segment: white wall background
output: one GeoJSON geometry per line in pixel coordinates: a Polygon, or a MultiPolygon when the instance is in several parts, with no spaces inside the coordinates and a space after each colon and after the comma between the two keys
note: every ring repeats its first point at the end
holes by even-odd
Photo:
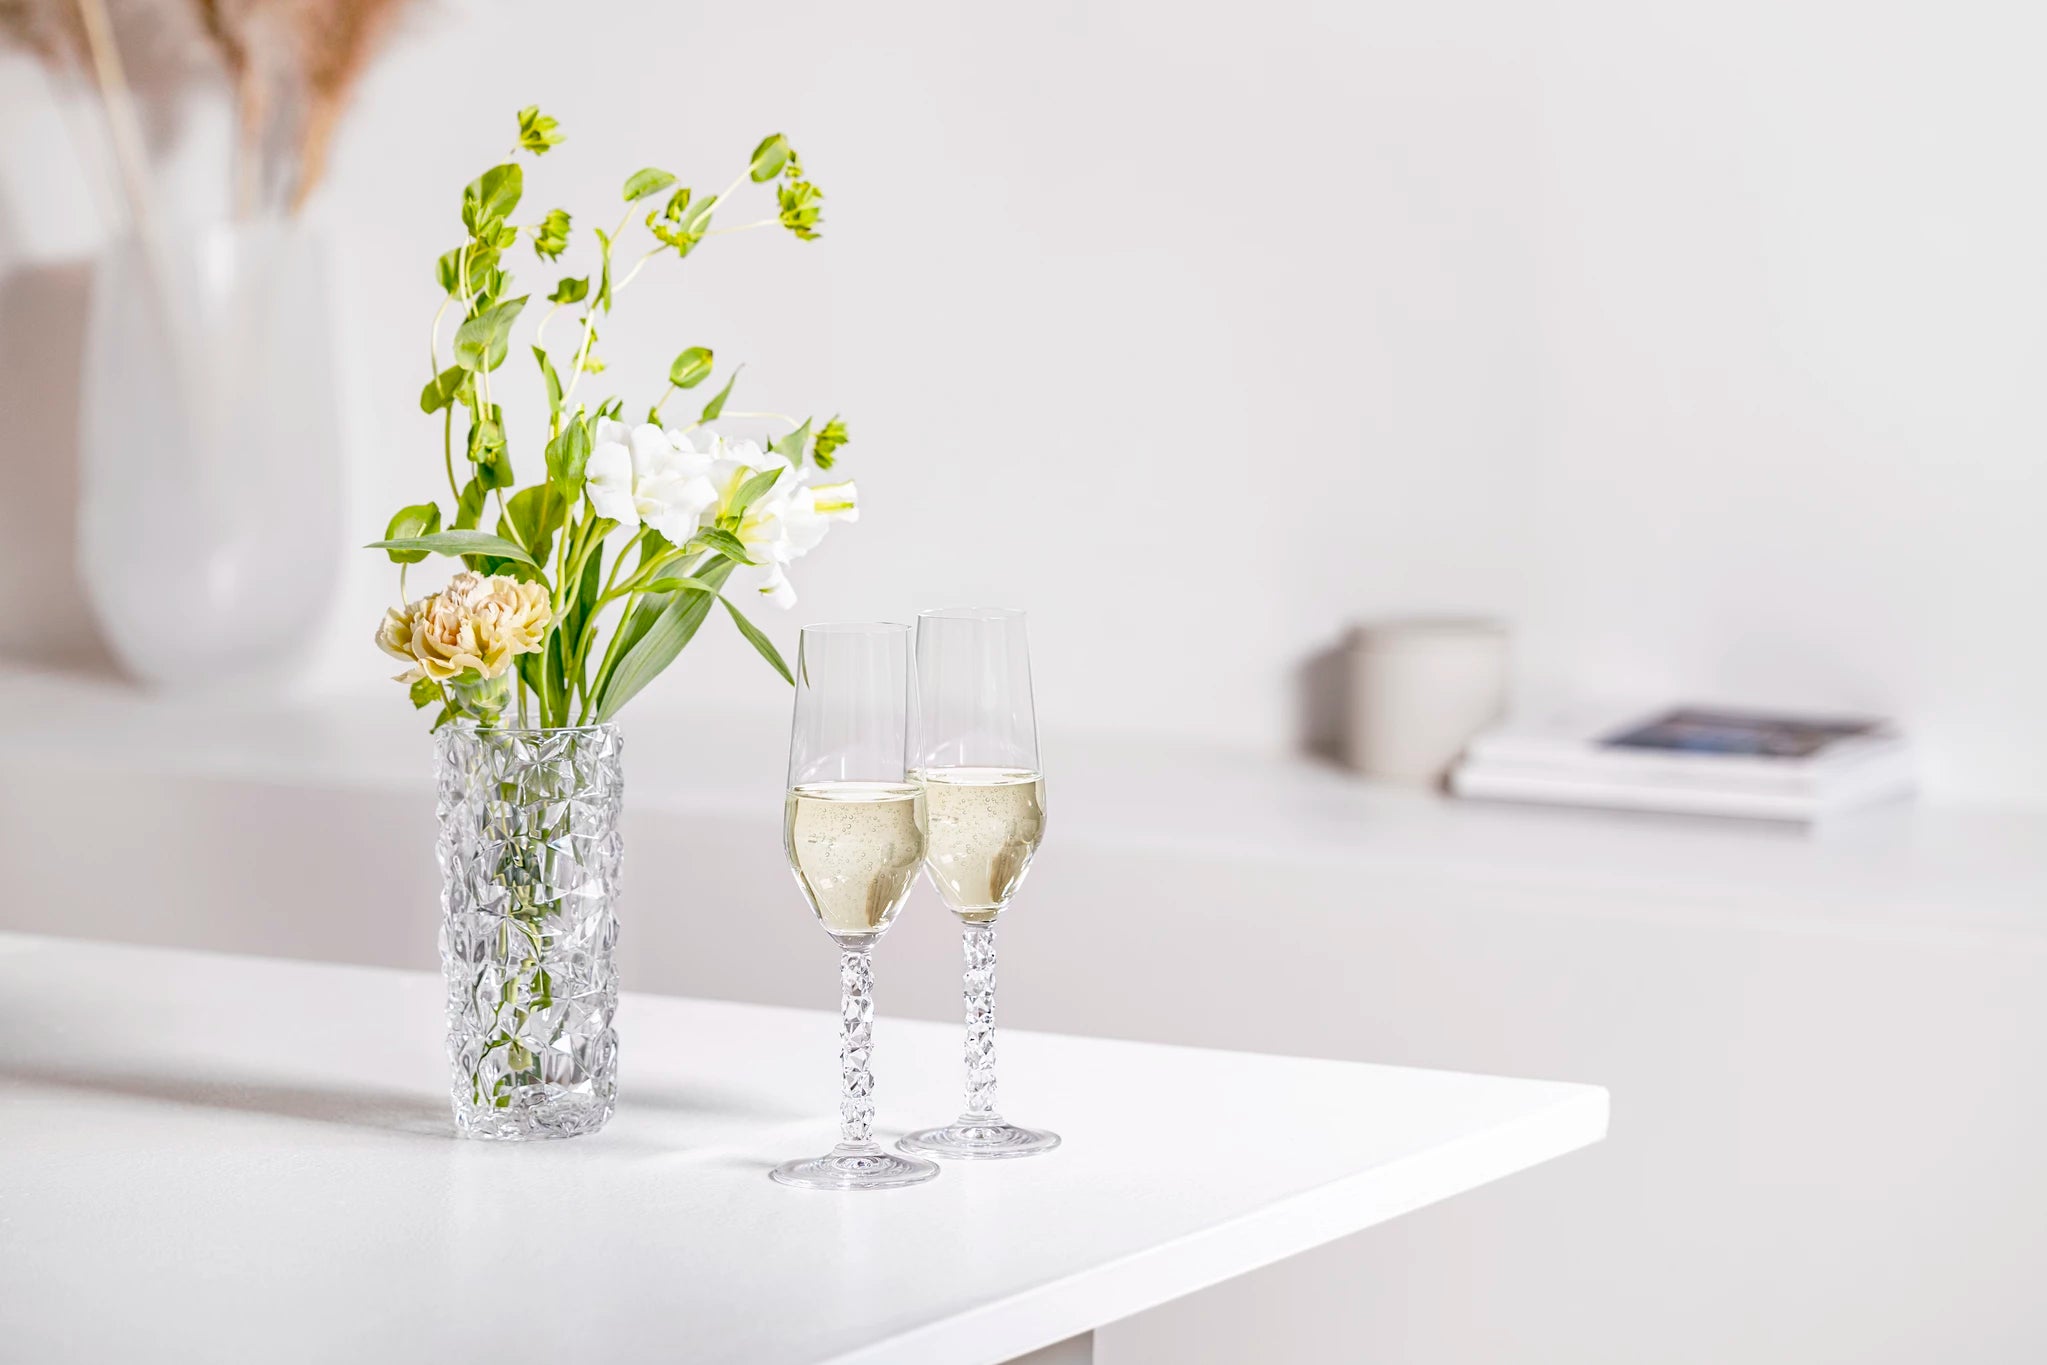
{"type": "MultiPolygon", "coordinates": [[[[605,339],[615,378],[642,404],[670,354],[695,342],[747,361],[746,406],[846,413],[867,514],[804,565],[797,619],[898,614],[943,601],[996,598],[1034,608],[1044,710],[1057,728],[1146,730],[1259,749],[1288,742],[1297,665],[1355,615],[1437,608],[1498,610],[1519,623],[1522,685],[1899,712],[1922,734],[1937,795],[2040,805],[2047,716],[2038,703],[2047,409],[2035,396],[2047,353],[2047,180],[2040,172],[2042,12],[2023,5],[1453,0],[1449,3],[551,5],[517,2],[423,10],[361,94],[318,211],[343,251],[359,523],[366,534],[438,484],[438,431],[416,411],[434,256],[452,242],[460,184],[503,151],[514,107],[540,100],[572,139],[529,173],[529,203],[601,222],[625,172],[651,162],[715,186],[765,131],[786,130],[829,195],[826,240],[738,236],[634,286],[605,339]]],[[[32,66],[0,65],[0,332],[11,531],[60,525],[82,271],[101,231],[64,123],[32,66]]],[[[0,648],[28,659],[77,653],[61,574],[14,534],[0,648]]],[[[781,708],[750,652],[724,632],[701,643],[646,705],[781,708]]],[[[381,564],[359,555],[321,657],[323,687],[385,687],[366,632],[392,586],[381,564]]],[[[196,118],[168,176],[175,196],[203,203],[221,135],[218,116],[196,118]]]]}

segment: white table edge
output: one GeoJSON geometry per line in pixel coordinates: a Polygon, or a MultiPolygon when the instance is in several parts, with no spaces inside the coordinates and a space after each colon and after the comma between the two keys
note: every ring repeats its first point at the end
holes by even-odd
{"type": "Polygon", "coordinates": [[[1296,1194],[1280,1202],[1076,1276],[1048,1282],[987,1305],[821,1361],[818,1365],[998,1365],[1268,1265],[1597,1143],[1607,1134],[1610,1104],[1605,1087],[1574,1084],[1556,1102],[1518,1121],[1296,1194]],[[1404,1171],[1399,1197],[1386,1197],[1387,1171],[1404,1171]]]}

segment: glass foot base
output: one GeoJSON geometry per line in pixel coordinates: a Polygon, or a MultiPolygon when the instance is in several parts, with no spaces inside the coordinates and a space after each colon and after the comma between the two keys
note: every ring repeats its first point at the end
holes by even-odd
{"type": "Polygon", "coordinates": [[[933,1162],[887,1152],[872,1143],[853,1145],[842,1144],[824,1156],[787,1162],[772,1169],[769,1176],[778,1183],[801,1188],[839,1190],[894,1188],[922,1183],[935,1177],[940,1172],[933,1162]]]}
{"type": "Polygon", "coordinates": [[[899,1150],[951,1159],[999,1159],[1028,1156],[1047,1152],[1061,1145],[1060,1136],[1047,1131],[1026,1129],[997,1118],[973,1119],[963,1117],[950,1125],[914,1132],[898,1142],[899,1150]]]}
{"type": "Polygon", "coordinates": [[[458,1132],[465,1138],[502,1141],[562,1139],[596,1132],[606,1125],[613,1113],[613,1096],[608,1089],[600,1096],[569,1091],[564,1087],[529,1087],[513,1095],[507,1108],[499,1109],[467,1103],[471,1091],[465,1083],[455,1100],[454,1117],[458,1132]]]}

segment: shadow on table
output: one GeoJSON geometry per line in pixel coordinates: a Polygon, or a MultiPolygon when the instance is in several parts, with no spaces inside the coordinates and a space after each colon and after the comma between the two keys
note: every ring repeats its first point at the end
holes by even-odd
{"type": "Polygon", "coordinates": [[[0,1063],[0,1081],[61,1088],[118,1097],[299,1119],[446,1140],[457,1138],[446,1098],[405,1092],[345,1088],[325,1089],[268,1082],[130,1072],[90,1072],[45,1070],[13,1063],[0,1063]]]}
{"type": "MultiPolygon", "coordinates": [[[[799,1107],[756,1092],[692,1084],[656,1087],[634,1084],[628,1075],[621,1082],[619,1107],[647,1108],[687,1117],[748,1119],[766,1123],[817,1117],[820,1112],[819,1106],[799,1107]]],[[[823,1102],[828,1114],[830,1099],[828,1095],[823,1102]]]]}

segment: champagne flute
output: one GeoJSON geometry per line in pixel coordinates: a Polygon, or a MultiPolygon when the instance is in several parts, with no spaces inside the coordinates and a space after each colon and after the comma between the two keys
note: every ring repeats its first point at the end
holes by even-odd
{"type": "Polygon", "coordinates": [[[923,788],[906,773],[906,698],[909,628],[898,623],[807,626],[800,633],[784,827],[785,850],[799,887],[823,927],[840,946],[842,1088],[839,1144],[825,1155],[783,1163],[770,1173],[778,1183],[816,1189],[872,1189],[912,1185],[935,1177],[938,1168],[928,1161],[883,1150],[873,1139],[873,1082],[870,1068],[873,1016],[871,953],[913,887],[927,836],[923,788]]]}
{"type": "Polygon", "coordinates": [[[1051,1150],[1061,1142],[1056,1134],[1009,1124],[997,1112],[994,1036],[995,922],[1021,884],[1044,834],[1045,794],[1037,742],[1024,612],[990,608],[955,608],[922,613],[918,618],[911,712],[911,769],[926,791],[928,830],[925,870],[935,890],[963,925],[966,1087],[964,1111],[952,1124],[913,1133],[899,1144],[901,1150],[954,1158],[979,1159],[1027,1156],[1051,1150]]]}

